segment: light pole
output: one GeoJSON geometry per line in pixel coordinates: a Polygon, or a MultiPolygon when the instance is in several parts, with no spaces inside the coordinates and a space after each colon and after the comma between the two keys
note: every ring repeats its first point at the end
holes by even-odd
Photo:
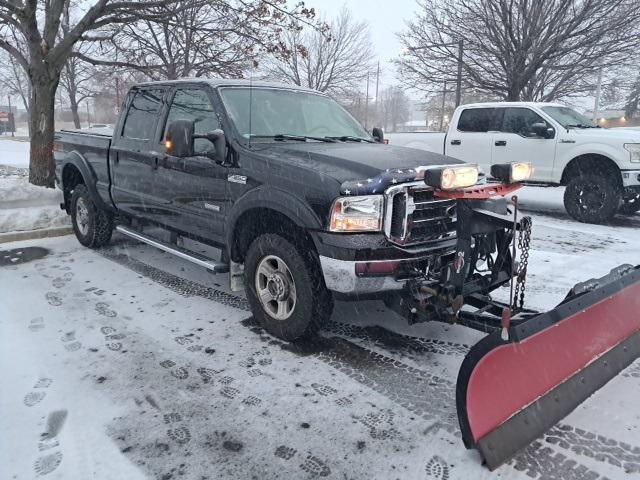
{"type": "Polygon", "coordinates": [[[456,108],[460,105],[461,101],[462,85],[463,56],[464,48],[464,40],[461,39],[456,42],[452,42],[436,44],[432,44],[416,47],[409,47],[408,50],[411,51],[425,50],[438,47],[458,46],[456,62],[457,60],[456,92],[456,108]]]}

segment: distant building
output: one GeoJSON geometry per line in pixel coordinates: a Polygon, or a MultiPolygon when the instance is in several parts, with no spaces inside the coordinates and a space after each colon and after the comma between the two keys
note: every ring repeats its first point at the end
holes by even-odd
{"type": "Polygon", "coordinates": [[[17,108],[13,106],[10,109],[9,106],[4,106],[0,105],[0,134],[15,133],[15,115],[17,112],[17,108]]]}
{"type": "MultiPolygon", "coordinates": [[[[603,127],[621,127],[640,124],[640,119],[634,118],[626,118],[624,109],[606,109],[598,111],[597,124],[603,127]]],[[[593,110],[584,112],[585,117],[593,118],[593,110]]]]}

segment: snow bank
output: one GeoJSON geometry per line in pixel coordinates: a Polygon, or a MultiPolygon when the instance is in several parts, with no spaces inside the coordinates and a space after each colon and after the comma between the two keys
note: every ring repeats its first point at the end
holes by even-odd
{"type": "Polygon", "coordinates": [[[70,225],[66,212],[60,210],[59,205],[62,201],[62,193],[58,190],[35,186],[28,183],[27,177],[14,175],[12,176],[0,177],[0,233],[46,229],[70,225]]]}
{"type": "Polygon", "coordinates": [[[27,141],[18,141],[0,137],[0,165],[10,165],[10,166],[26,168],[29,164],[29,158],[30,146],[27,141]]]}

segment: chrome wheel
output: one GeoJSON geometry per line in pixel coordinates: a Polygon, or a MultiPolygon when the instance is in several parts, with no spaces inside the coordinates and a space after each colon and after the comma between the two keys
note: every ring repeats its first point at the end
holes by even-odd
{"type": "Polygon", "coordinates": [[[295,308],[297,299],[294,279],[286,263],[280,258],[274,255],[270,255],[263,258],[260,262],[256,270],[255,279],[255,286],[257,295],[263,308],[269,316],[277,320],[285,320],[290,317],[295,308]]]}
{"type": "Polygon", "coordinates": [[[82,197],[77,200],[76,205],[76,222],[78,229],[83,236],[87,235],[89,230],[89,225],[90,219],[88,205],[86,200],[82,197]]]}

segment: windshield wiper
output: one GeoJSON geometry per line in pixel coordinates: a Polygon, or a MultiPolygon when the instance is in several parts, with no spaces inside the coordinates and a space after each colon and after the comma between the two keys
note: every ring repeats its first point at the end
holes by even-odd
{"type": "Polygon", "coordinates": [[[251,134],[251,138],[271,138],[277,141],[290,140],[306,142],[308,140],[313,140],[325,142],[335,142],[335,140],[325,137],[320,137],[303,135],[283,134],[267,135],[263,135],[251,134]]]}
{"type": "Polygon", "coordinates": [[[364,141],[369,143],[373,143],[373,141],[369,139],[359,137],[344,135],[346,136],[329,136],[324,138],[330,139],[334,141],[339,140],[343,142],[351,141],[360,142],[364,141]]]}
{"type": "Polygon", "coordinates": [[[564,126],[566,127],[564,128],[600,128],[600,127],[595,125],[577,124],[569,124],[564,126]]]}

